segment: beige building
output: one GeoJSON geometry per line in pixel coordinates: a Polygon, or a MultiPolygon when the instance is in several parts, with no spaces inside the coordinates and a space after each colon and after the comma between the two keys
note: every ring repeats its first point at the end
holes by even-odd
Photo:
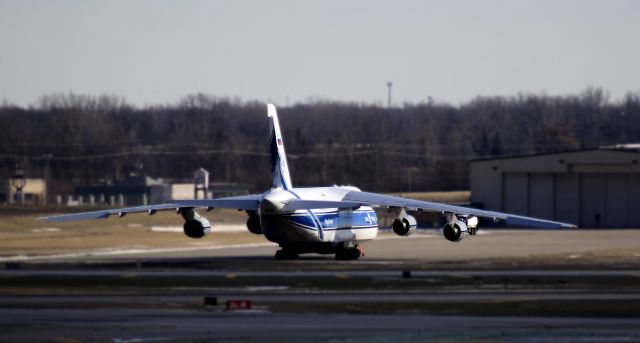
{"type": "MultiPolygon", "coordinates": [[[[24,198],[24,204],[39,205],[44,204],[46,193],[46,183],[44,179],[34,179],[28,178],[22,191],[24,198]]],[[[20,201],[16,195],[16,190],[12,183],[12,179],[0,180],[0,204],[11,204],[20,203],[20,201]]]]}
{"type": "Polygon", "coordinates": [[[581,227],[640,227],[640,157],[640,150],[624,146],[555,153],[515,156],[474,160],[470,167],[471,199],[472,204],[489,209],[574,223],[581,227]]]}

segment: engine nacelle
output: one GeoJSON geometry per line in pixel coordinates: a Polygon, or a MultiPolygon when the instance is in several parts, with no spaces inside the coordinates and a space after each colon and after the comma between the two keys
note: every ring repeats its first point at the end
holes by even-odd
{"type": "Polygon", "coordinates": [[[394,233],[400,236],[408,236],[414,233],[417,227],[417,223],[416,218],[412,216],[407,214],[403,209],[399,216],[393,222],[392,226],[394,233]]]}
{"type": "Polygon", "coordinates": [[[194,219],[186,220],[183,227],[185,235],[191,238],[197,239],[205,236],[211,231],[211,226],[209,222],[206,218],[201,217],[194,219]]]}
{"type": "Polygon", "coordinates": [[[263,234],[263,233],[259,216],[255,214],[249,214],[249,217],[246,224],[249,231],[254,234],[258,235],[263,234]]]}
{"type": "Polygon", "coordinates": [[[469,232],[466,218],[457,216],[453,214],[447,214],[447,224],[444,225],[443,231],[444,237],[448,240],[453,242],[457,242],[461,240],[465,236],[469,234],[469,232]]]}
{"type": "Polygon", "coordinates": [[[209,221],[205,218],[200,216],[193,208],[180,208],[179,212],[185,220],[185,223],[183,227],[183,230],[186,236],[196,239],[201,238],[205,236],[209,233],[211,229],[211,225],[209,221]]]}

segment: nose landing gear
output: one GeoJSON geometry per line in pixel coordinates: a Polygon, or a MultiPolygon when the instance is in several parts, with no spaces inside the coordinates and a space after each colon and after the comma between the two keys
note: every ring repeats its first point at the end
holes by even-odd
{"type": "Polygon", "coordinates": [[[335,259],[338,260],[356,260],[361,257],[366,255],[365,254],[364,249],[360,248],[357,244],[356,246],[338,248],[335,255],[335,259]]]}

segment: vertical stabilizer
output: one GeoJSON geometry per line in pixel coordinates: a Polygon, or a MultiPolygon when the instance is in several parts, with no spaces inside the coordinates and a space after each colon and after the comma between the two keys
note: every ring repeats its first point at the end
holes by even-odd
{"type": "Polygon", "coordinates": [[[278,118],[275,106],[272,104],[267,104],[268,115],[270,122],[271,140],[270,144],[272,173],[273,181],[273,187],[288,190],[292,188],[292,185],[287,162],[284,145],[281,132],[278,118]]]}

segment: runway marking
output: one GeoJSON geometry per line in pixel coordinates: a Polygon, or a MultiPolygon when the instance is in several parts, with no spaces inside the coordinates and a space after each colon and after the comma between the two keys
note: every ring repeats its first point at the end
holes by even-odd
{"type": "Polygon", "coordinates": [[[57,232],[62,231],[58,228],[52,227],[47,227],[43,228],[37,228],[30,230],[35,233],[48,232],[57,232]]]}
{"type": "Polygon", "coordinates": [[[53,341],[68,343],[80,343],[81,341],[77,339],[62,337],[57,337],[52,339],[55,340],[53,341]]]}
{"type": "Polygon", "coordinates": [[[244,291],[245,290],[249,292],[270,292],[285,291],[289,290],[289,286],[250,286],[248,287],[244,287],[244,291]]]}
{"type": "Polygon", "coordinates": [[[112,340],[116,343],[134,343],[147,342],[164,341],[173,339],[171,338],[167,338],[161,337],[163,338],[137,338],[125,339],[115,338],[112,340]]]}

